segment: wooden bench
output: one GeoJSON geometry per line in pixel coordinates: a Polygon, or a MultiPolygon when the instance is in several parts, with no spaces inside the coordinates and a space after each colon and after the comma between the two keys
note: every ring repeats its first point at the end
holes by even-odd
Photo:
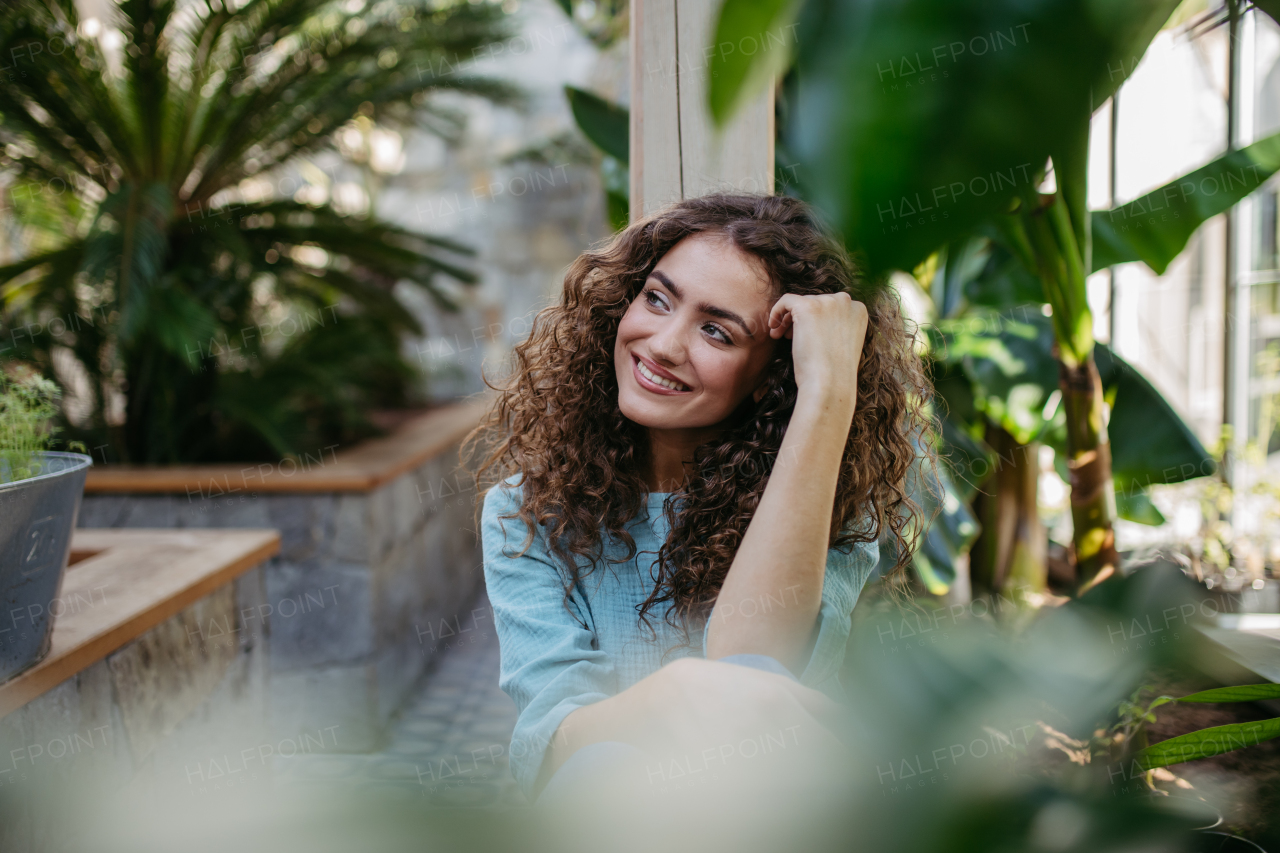
{"type": "Polygon", "coordinates": [[[0,685],[0,717],[9,714],[106,657],[278,552],[281,538],[275,530],[174,531],[170,530],[77,530],[73,532],[71,559],[57,600],[51,650],[41,662],[0,685]]]}
{"type": "MultiPolygon", "coordinates": [[[[81,530],[73,532],[71,557],[60,593],[49,609],[55,616],[50,652],[41,662],[0,685],[0,797],[12,806],[0,822],[0,850],[54,851],[67,824],[65,796],[76,790],[110,791],[149,781],[172,790],[187,780],[184,769],[241,744],[252,746],[269,742],[267,721],[267,620],[256,618],[267,600],[262,564],[280,550],[280,533],[269,529],[184,530],[81,530]]],[[[1,616],[19,631],[25,614],[12,611],[1,616]]]]}

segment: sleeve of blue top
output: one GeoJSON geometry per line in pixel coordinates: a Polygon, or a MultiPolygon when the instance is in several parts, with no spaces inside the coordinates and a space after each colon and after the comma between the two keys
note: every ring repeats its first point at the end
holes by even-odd
{"type": "MultiPolygon", "coordinates": [[[[799,673],[800,683],[838,697],[842,694],[838,678],[851,628],[852,612],[863,587],[879,561],[879,548],[876,542],[854,544],[847,553],[837,548],[829,548],[817,624],[817,637],[809,660],[803,672],[799,673]]],[[[706,640],[710,625],[716,614],[714,610],[704,626],[702,652],[706,656],[706,640]]],[[[767,606],[771,602],[763,602],[761,606],[767,606]]]]}
{"type": "Polygon", "coordinates": [[[526,552],[518,557],[529,528],[519,517],[506,519],[498,517],[519,510],[522,489],[500,484],[487,492],[482,511],[481,533],[485,577],[500,646],[500,686],[515,702],[519,712],[508,756],[514,777],[530,799],[547,749],[562,720],[574,710],[617,693],[613,663],[608,655],[594,647],[594,634],[582,625],[590,622],[588,609],[575,590],[566,603],[562,574],[547,551],[541,528],[526,552]]]}

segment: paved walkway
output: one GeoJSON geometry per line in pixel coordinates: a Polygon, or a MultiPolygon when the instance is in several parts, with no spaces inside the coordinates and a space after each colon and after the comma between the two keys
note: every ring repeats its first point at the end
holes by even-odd
{"type": "MultiPolygon", "coordinates": [[[[528,806],[510,774],[506,753],[516,717],[515,703],[498,688],[499,658],[497,636],[491,628],[465,635],[456,647],[440,649],[436,663],[392,725],[389,741],[382,752],[362,755],[316,754],[277,759],[274,769],[278,783],[376,790],[398,799],[424,799],[428,804],[446,807],[521,808],[528,806]]],[[[488,601],[483,597],[475,606],[488,609],[488,601]]]]}

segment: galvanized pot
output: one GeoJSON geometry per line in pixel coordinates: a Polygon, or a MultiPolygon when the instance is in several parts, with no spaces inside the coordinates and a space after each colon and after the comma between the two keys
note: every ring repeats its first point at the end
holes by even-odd
{"type": "Polygon", "coordinates": [[[90,457],[76,453],[46,452],[35,454],[28,465],[36,475],[12,482],[0,482],[0,681],[4,681],[39,662],[49,652],[54,618],[60,610],[57,602],[69,555],[71,535],[76,523],[87,471],[92,464],[90,457]]]}

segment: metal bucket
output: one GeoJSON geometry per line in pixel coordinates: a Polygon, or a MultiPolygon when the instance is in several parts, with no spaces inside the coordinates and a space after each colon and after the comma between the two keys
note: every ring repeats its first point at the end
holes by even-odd
{"type": "Polygon", "coordinates": [[[70,551],[71,535],[76,523],[87,471],[92,464],[90,457],[76,453],[46,452],[36,453],[28,464],[38,474],[15,482],[0,482],[0,682],[38,663],[50,650],[53,619],[59,609],[56,605],[70,551]]]}

